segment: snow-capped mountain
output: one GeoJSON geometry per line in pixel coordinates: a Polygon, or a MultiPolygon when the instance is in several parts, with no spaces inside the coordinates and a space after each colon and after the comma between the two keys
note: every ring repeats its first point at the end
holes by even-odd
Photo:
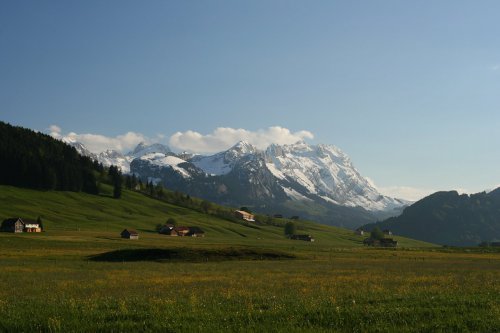
{"type": "Polygon", "coordinates": [[[250,156],[263,159],[265,163],[260,167],[266,169],[274,176],[275,181],[291,200],[315,200],[319,197],[324,200],[338,205],[354,207],[359,206],[371,211],[390,210],[402,206],[407,202],[381,195],[355,168],[347,155],[333,145],[309,145],[304,142],[300,142],[290,145],[272,145],[265,151],[260,151],[254,146],[246,142],[242,141],[226,151],[209,156],[196,156],[188,160],[192,164],[203,171],[209,176],[222,176],[231,173],[239,162],[244,158],[250,156]]]}
{"type": "MultiPolygon", "coordinates": [[[[107,151],[97,155],[97,159],[105,165],[118,165],[125,174],[131,172],[146,180],[154,179],[170,189],[180,191],[223,204],[236,206],[247,205],[269,211],[278,209],[293,211],[294,207],[303,207],[296,211],[304,216],[304,206],[313,211],[323,210],[323,222],[331,224],[344,225],[352,220],[357,222],[351,225],[373,222],[380,212],[394,212],[409,203],[405,201],[381,195],[355,168],[347,155],[333,145],[310,145],[304,142],[288,145],[272,145],[263,151],[248,143],[242,141],[225,151],[210,156],[194,155],[185,153],[175,154],[167,147],[160,144],[148,145],[141,143],[132,151],[125,155],[112,151],[107,151]]],[[[311,213],[312,218],[317,218],[311,213]]]]}
{"type": "Polygon", "coordinates": [[[105,166],[109,166],[114,165],[118,167],[123,173],[130,173],[130,163],[133,159],[133,157],[128,155],[124,155],[114,150],[107,150],[102,152],[97,155],[97,160],[105,166]]]}
{"type": "Polygon", "coordinates": [[[134,158],[138,158],[143,156],[147,154],[154,153],[168,154],[172,152],[169,147],[162,144],[156,143],[148,145],[143,142],[142,142],[137,145],[135,149],[128,154],[126,155],[134,158]]]}
{"type": "Polygon", "coordinates": [[[63,139],[64,142],[71,146],[75,148],[80,155],[86,156],[90,157],[94,159],[98,159],[96,154],[93,153],[88,150],[82,143],[74,141],[66,140],[63,139]]]}
{"type": "Polygon", "coordinates": [[[256,154],[258,151],[256,147],[244,141],[241,141],[226,151],[210,156],[203,156],[199,155],[190,159],[189,161],[209,175],[215,176],[228,174],[240,159],[251,154],[256,154]]]}
{"type": "Polygon", "coordinates": [[[295,183],[301,186],[295,190],[284,188],[288,192],[290,197],[299,199],[300,196],[317,195],[323,199],[342,206],[359,206],[374,211],[391,209],[401,206],[405,202],[382,195],[370,184],[368,180],[362,177],[352,164],[348,156],[335,146],[322,144],[316,145],[309,145],[304,142],[300,142],[290,145],[272,145],[265,151],[266,161],[266,167],[272,172],[274,176],[284,183],[295,183]]]}
{"type": "Polygon", "coordinates": [[[168,154],[172,154],[169,147],[158,143],[152,144],[149,145],[143,142],[139,143],[132,151],[126,154],[123,154],[115,150],[107,150],[98,154],[91,153],[81,142],[66,142],[71,145],[81,154],[95,159],[107,167],[113,165],[117,166],[122,172],[126,174],[130,173],[130,164],[134,159],[143,157],[145,155],[156,153],[165,155],[168,154]]]}

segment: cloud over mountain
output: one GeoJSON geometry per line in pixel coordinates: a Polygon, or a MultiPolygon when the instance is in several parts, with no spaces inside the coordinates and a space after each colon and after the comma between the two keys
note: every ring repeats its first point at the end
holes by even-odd
{"type": "Polygon", "coordinates": [[[246,141],[256,146],[261,149],[264,149],[272,143],[279,144],[292,144],[298,141],[306,139],[313,139],[314,135],[310,132],[304,130],[295,132],[291,132],[289,129],[278,126],[274,126],[266,129],[262,129],[255,131],[251,131],[244,129],[237,129],[225,127],[219,127],[209,134],[203,135],[198,132],[189,130],[184,132],[177,132],[170,137],[169,144],[171,147],[196,153],[212,153],[227,149],[239,141],[246,141]]]}
{"type": "MultiPolygon", "coordinates": [[[[264,129],[254,131],[224,127],[219,127],[209,134],[203,135],[198,132],[190,130],[183,132],[178,132],[170,136],[169,141],[169,145],[176,150],[197,153],[213,153],[228,149],[236,143],[240,141],[246,141],[256,146],[261,149],[265,149],[271,144],[292,144],[302,140],[315,138],[311,132],[305,130],[293,132],[286,128],[278,126],[274,126],[264,129]]],[[[112,137],[99,134],[87,133],[76,133],[74,132],[64,133],[60,127],[56,125],[51,125],[46,131],[53,137],[68,142],[79,142],[84,144],[92,153],[98,153],[110,149],[124,153],[132,149],[141,142],[152,143],[164,141],[165,135],[160,134],[155,138],[150,138],[140,133],[130,131],[126,133],[112,137]]]]}
{"type": "Polygon", "coordinates": [[[51,125],[48,129],[49,133],[52,137],[68,142],[79,142],[85,145],[92,153],[99,153],[108,149],[124,152],[132,149],[141,142],[152,142],[149,138],[140,133],[132,132],[130,131],[124,134],[111,137],[98,134],[93,134],[89,133],[81,134],[71,132],[64,134],[59,126],[55,125],[51,125]]]}

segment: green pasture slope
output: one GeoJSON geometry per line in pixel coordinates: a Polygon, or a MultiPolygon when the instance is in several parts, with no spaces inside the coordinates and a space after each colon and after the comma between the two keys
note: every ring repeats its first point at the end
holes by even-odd
{"type": "MultiPolygon", "coordinates": [[[[155,233],[156,224],[165,223],[168,218],[173,218],[181,225],[201,227],[206,233],[206,238],[196,240],[196,244],[226,244],[255,246],[288,247],[292,244],[301,248],[348,247],[362,246],[362,241],[365,237],[355,235],[352,231],[305,221],[297,221],[298,233],[312,234],[317,241],[313,244],[288,240],[283,237],[283,228],[274,226],[258,225],[254,227],[229,221],[207,214],[152,199],[142,194],[124,190],[122,199],[114,199],[106,195],[98,196],[82,193],[49,191],[45,192],[0,185],[0,219],[19,216],[34,219],[41,216],[46,232],[43,236],[66,236],[71,238],[88,237],[102,239],[103,235],[109,238],[118,237],[123,228],[134,228],[140,232],[140,238],[153,245],[164,246],[166,237],[155,233]]],[[[395,236],[404,247],[419,247],[432,246],[432,244],[395,236]]]]}
{"type": "Polygon", "coordinates": [[[32,218],[42,217],[46,232],[39,234],[0,234],[0,332],[126,332],[145,331],[168,332],[440,332],[500,332],[500,253],[475,249],[444,249],[430,244],[397,237],[401,245],[398,249],[376,249],[362,247],[362,237],[348,230],[299,221],[299,232],[313,235],[317,242],[311,243],[284,239],[282,228],[271,226],[247,226],[158,201],[134,192],[124,191],[122,199],[66,192],[45,192],[0,186],[0,219],[13,216],[32,218]],[[181,225],[196,225],[206,231],[206,238],[174,237],[162,236],[154,232],[155,225],[166,221],[171,216],[181,225]],[[119,232],[126,227],[136,228],[141,235],[138,241],[119,239],[119,232]],[[148,260],[151,252],[179,254],[177,260],[148,260]],[[138,261],[105,259],[115,253],[135,253],[138,261]],[[93,260],[99,255],[105,260],[93,260]]]}

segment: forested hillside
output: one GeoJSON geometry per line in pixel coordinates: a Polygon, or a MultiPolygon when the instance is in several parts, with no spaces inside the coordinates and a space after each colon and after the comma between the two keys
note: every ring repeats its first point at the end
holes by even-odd
{"type": "Polygon", "coordinates": [[[470,195],[465,194],[459,195],[456,191],[442,192],[435,193],[417,202],[404,210],[403,214],[375,224],[366,225],[365,228],[369,230],[376,225],[381,229],[391,229],[395,234],[439,244],[466,246],[477,245],[482,242],[496,241],[500,240],[500,188],[489,193],[484,192],[470,195]]]}
{"type": "Polygon", "coordinates": [[[29,188],[47,190],[81,191],[93,194],[97,193],[96,173],[103,167],[88,157],[80,156],[74,148],[47,135],[20,127],[13,126],[4,122],[0,122],[0,184],[29,188]]]}

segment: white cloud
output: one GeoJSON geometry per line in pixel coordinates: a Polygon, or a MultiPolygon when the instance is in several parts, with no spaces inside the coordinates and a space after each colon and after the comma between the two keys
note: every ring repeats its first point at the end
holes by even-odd
{"type": "Polygon", "coordinates": [[[496,71],[500,70],[500,64],[497,64],[493,66],[492,65],[491,70],[496,71]]]}
{"type": "Polygon", "coordinates": [[[48,129],[49,133],[52,137],[57,138],[59,139],[61,136],[61,128],[59,126],[55,125],[51,125],[48,129]]]}
{"type": "Polygon", "coordinates": [[[170,137],[169,143],[171,147],[196,153],[215,153],[229,148],[239,141],[246,141],[256,146],[261,149],[264,149],[272,143],[279,144],[291,144],[301,140],[314,138],[313,134],[308,131],[291,132],[289,129],[278,126],[275,126],[255,131],[251,131],[243,129],[236,129],[224,127],[219,127],[209,134],[204,135],[194,131],[189,130],[185,132],[177,132],[170,137]]]}
{"type": "MultiPolygon", "coordinates": [[[[188,151],[196,153],[212,153],[221,151],[229,148],[239,141],[243,140],[253,144],[259,148],[264,149],[271,143],[282,144],[290,144],[301,140],[314,138],[312,133],[308,131],[291,132],[289,129],[277,126],[256,131],[219,127],[209,134],[203,135],[195,131],[177,132],[170,137],[170,145],[175,149],[188,151]]],[[[68,142],[79,142],[85,145],[91,152],[98,153],[110,149],[125,152],[132,149],[141,142],[151,143],[163,141],[165,137],[163,134],[157,134],[155,138],[151,139],[140,133],[130,132],[113,137],[98,134],[88,133],[76,133],[74,132],[64,133],[60,127],[56,125],[51,125],[47,130],[52,137],[68,142]]]]}
{"type": "Polygon", "coordinates": [[[51,125],[48,130],[50,135],[55,138],[68,142],[79,142],[85,145],[92,153],[99,153],[108,149],[116,150],[122,152],[126,152],[132,149],[141,142],[151,143],[150,139],[140,133],[130,132],[114,137],[110,137],[98,134],[92,134],[88,133],[84,134],[80,134],[72,132],[63,135],[60,127],[56,125],[51,125]]]}

